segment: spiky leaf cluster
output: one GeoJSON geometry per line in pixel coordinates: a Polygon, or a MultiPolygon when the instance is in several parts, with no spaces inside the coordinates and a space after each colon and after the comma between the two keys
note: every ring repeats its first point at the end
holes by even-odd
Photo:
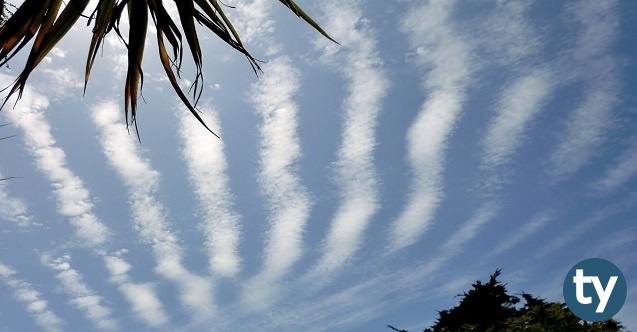
{"type": "MultiPolygon", "coordinates": [[[[124,93],[126,122],[136,125],[137,103],[143,83],[143,73],[142,66],[148,25],[153,24],[157,32],[158,56],[170,83],[182,102],[197,119],[210,131],[197,112],[196,106],[202,92],[203,83],[202,64],[202,52],[196,25],[200,25],[239,52],[246,56],[255,72],[260,71],[257,60],[247,51],[232,23],[226,15],[222,6],[217,0],[173,0],[179,16],[175,21],[167,10],[162,0],[99,0],[88,19],[88,26],[92,25],[92,36],[89,47],[85,71],[85,90],[98,51],[108,33],[115,32],[126,45],[128,62],[124,93]],[[194,83],[191,88],[194,94],[192,103],[177,83],[186,47],[195,66],[196,71],[194,83]],[[128,38],[124,38],[120,29],[121,15],[127,15],[129,22],[128,38]]],[[[20,98],[30,75],[52,49],[64,37],[83,15],[89,4],[90,0],[69,0],[64,7],[64,0],[26,0],[0,28],[0,65],[4,65],[32,41],[31,49],[24,67],[11,87],[4,103],[16,92],[20,98]]],[[[289,9],[326,37],[332,40],[311,17],[304,12],[293,0],[279,0],[289,9]]]]}

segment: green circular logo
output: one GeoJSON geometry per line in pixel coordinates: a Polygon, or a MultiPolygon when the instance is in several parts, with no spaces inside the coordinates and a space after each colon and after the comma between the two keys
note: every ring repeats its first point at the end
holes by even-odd
{"type": "Polygon", "coordinates": [[[565,301],[568,307],[575,315],[583,320],[591,322],[597,322],[606,320],[611,318],[619,312],[625,301],[627,294],[627,286],[626,281],[622,273],[616,265],[604,259],[598,258],[591,258],[582,261],[573,266],[568,273],[565,278],[563,286],[563,293],[565,301]]]}

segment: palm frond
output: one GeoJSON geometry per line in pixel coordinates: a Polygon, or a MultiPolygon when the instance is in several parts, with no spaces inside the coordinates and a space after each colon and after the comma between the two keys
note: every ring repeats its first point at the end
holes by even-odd
{"type": "MultiPolygon", "coordinates": [[[[44,6],[40,8],[35,8],[29,7],[30,11],[26,11],[24,16],[26,19],[26,24],[14,24],[19,28],[16,35],[11,35],[12,30],[6,30],[3,28],[0,32],[0,43],[7,39],[10,45],[17,46],[17,41],[22,40],[19,48],[22,48],[33,36],[34,29],[38,31],[30,53],[24,68],[13,85],[6,98],[5,103],[15,92],[19,92],[17,97],[20,98],[27,80],[31,73],[44,58],[53,48],[68,32],[77,21],[88,4],[90,0],[70,0],[58,17],[58,12],[61,6],[62,0],[47,0],[44,6]]],[[[7,22],[4,26],[9,26],[9,23],[13,23],[14,18],[22,8],[22,5],[11,18],[7,22]]],[[[7,44],[0,44],[3,48],[0,52],[0,58],[4,53],[7,44]]],[[[30,7],[36,5],[40,0],[34,0],[30,3],[30,7]]],[[[16,54],[14,51],[9,58],[16,54]]],[[[10,46],[8,52],[12,51],[10,46]]]]}
{"type": "MultiPolygon", "coordinates": [[[[16,136],[17,135],[12,135],[10,136],[0,137],[0,141],[11,138],[16,136]]],[[[3,181],[15,178],[18,178],[16,177],[7,177],[5,178],[0,178],[0,181],[3,181]]],[[[8,124],[0,124],[0,128],[6,126],[10,125],[10,123],[6,123],[8,124]]]]}
{"type": "Polygon", "coordinates": [[[295,14],[306,22],[325,37],[335,43],[337,44],[339,43],[326,33],[308,14],[304,12],[302,8],[295,3],[294,1],[290,0],[279,0],[295,14]]]}
{"type": "MultiPolygon", "coordinates": [[[[86,62],[84,91],[85,93],[97,53],[105,38],[111,31],[115,31],[127,48],[128,64],[124,90],[124,96],[126,123],[135,125],[137,132],[137,103],[143,87],[143,72],[142,67],[149,16],[149,12],[157,32],[157,40],[160,60],[170,83],[182,102],[204,127],[214,134],[199,116],[196,106],[203,92],[203,56],[195,22],[207,29],[232,48],[245,55],[257,75],[261,70],[258,61],[247,51],[232,23],[217,0],[175,0],[181,31],[164,6],[162,0],[100,0],[86,22],[90,26],[93,22],[92,35],[86,62]],[[191,102],[178,83],[182,63],[184,46],[182,38],[184,38],[195,66],[195,78],[192,84],[193,101],[191,102]],[[126,7],[130,26],[127,41],[122,35],[120,29],[120,20],[126,7]]],[[[2,105],[17,91],[20,98],[29,76],[45,57],[66,34],[82,15],[90,0],[69,0],[60,13],[64,0],[25,0],[10,18],[0,26],[0,66],[6,64],[29,43],[34,41],[25,66],[14,82],[2,105]]],[[[289,9],[328,39],[334,41],[321,27],[292,0],[279,0],[289,9]]]]}
{"type": "Polygon", "coordinates": [[[87,25],[90,25],[95,16],[95,24],[93,30],[93,34],[89,48],[85,72],[84,93],[86,90],[86,86],[90,76],[90,72],[93,66],[99,48],[111,27],[110,24],[111,20],[111,16],[115,7],[115,0],[107,0],[103,1],[100,1],[98,5],[89,18],[87,25]]]}
{"type": "Polygon", "coordinates": [[[128,124],[129,109],[131,116],[131,122],[136,123],[137,100],[141,85],[143,87],[143,77],[142,66],[148,22],[148,7],[145,0],[134,0],[127,2],[130,28],[129,30],[128,47],[128,67],[124,93],[125,101],[125,116],[128,124]]]}

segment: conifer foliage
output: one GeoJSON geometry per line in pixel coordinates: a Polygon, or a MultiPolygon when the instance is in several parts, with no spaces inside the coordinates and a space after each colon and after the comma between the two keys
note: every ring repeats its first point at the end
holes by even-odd
{"type": "MultiPolygon", "coordinates": [[[[534,332],[551,331],[593,332],[627,332],[618,320],[611,319],[603,322],[591,323],[580,320],[562,302],[548,302],[540,298],[524,292],[519,296],[509,295],[505,285],[497,279],[502,274],[499,268],[490,277],[488,282],[484,283],[478,280],[472,285],[472,289],[459,295],[460,299],[459,304],[452,308],[439,311],[435,324],[428,328],[424,329],[424,332],[465,332],[530,331],[534,332]]],[[[409,331],[388,325],[389,328],[395,331],[405,332],[409,331]]]]}

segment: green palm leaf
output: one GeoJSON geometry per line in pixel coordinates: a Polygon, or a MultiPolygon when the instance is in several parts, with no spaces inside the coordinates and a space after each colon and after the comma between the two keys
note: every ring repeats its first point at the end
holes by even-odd
{"type": "Polygon", "coordinates": [[[131,115],[131,122],[136,123],[137,100],[140,87],[143,83],[142,65],[148,22],[148,7],[145,0],[136,0],[127,2],[130,25],[128,43],[128,67],[124,93],[125,101],[125,113],[127,124],[128,122],[129,108],[131,115]]]}
{"type": "Polygon", "coordinates": [[[106,0],[104,1],[100,1],[90,18],[88,24],[90,25],[92,19],[95,15],[95,24],[93,30],[93,34],[89,48],[85,72],[85,77],[84,92],[90,76],[90,72],[94,63],[98,50],[105,37],[110,26],[110,21],[111,15],[115,6],[115,0],[106,0]]]}
{"type": "MultiPolygon", "coordinates": [[[[166,10],[162,0],[99,0],[88,20],[89,25],[93,23],[92,36],[88,50],[85,71],[85,91],[99,49],[108,33],[114,30],[127,47],[128,65],[124,89],[125,116],[127,124],[134,124],[137,131],[137,104],[143,85],[143,72],[142,67],[149,16],[149,12],[157,31],[157,40],[160,60],[170,83],[180,99],[193,115],[211,132],[199,115],[196,106],[203,91],[203,56],[195,21],[229,45],[246,56],[256,74],[261,70],[256,59],[246,50],[236,30],[217,0],[175,0],[181,27],[181,31],[166,10]],[[178,84],[184,49],[182,37],[185,37],[191,58],[195,65],[195,78],[191,88],[194,96],[192,103],[178,84]],[[126,7],[128,15],[130,28],[127,41],[122,36],[119,26],[120,20],[126,7]]],[[[0,28],[0,65],[4,65],[33,40],[33,44],[24,67],[11,88],[2,105],[17,91],[20,98],[29,76],[45,57],[68,32],[81,16],[90,0],[69,0],[60,14],[63,0],[25,0],[15,12],[0,28]]],[[[333,40],[318,24],[292,0],[279,0],[289,9],[328,39],[333,40]]]]}

